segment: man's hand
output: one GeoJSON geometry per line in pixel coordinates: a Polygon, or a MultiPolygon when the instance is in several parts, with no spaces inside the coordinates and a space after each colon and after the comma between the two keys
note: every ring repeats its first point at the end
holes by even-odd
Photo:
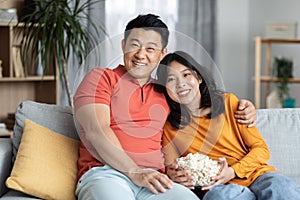
{"type": "Polygon", "coordinates": [[[248,126],[249,128],[255,126],[256,122],[256,109],[252,102],[248,100],[242,99],[241,99],[239,103],[239,105],[237,110],[235,113],[235,118],[236,118],[238,123],[245,124],[249,124],[248,126]]]}
{"type": "Polygon", "coordinates": [[[178,165],[175,161],[174,163],[168,166],[168,168],[167,173],[170,178],[175,182],[185,186],[189,188],[190,189],[194,189],[195,184],[193,180],[193,178],[191,174],[188,170],[182,170],[178,168],[178,165]]]}
{"type": "Polygon", "coordinates": [[[173,187],[173,183],[166,174],[164,174],[152,169],[140,169],[139,171],[135,172],[126,173],[126,174],[136,185],[148,188],[149,190],[155,194],[162,192],[162,193],[167,191],[167,189],[171,189],[173,187]]]}

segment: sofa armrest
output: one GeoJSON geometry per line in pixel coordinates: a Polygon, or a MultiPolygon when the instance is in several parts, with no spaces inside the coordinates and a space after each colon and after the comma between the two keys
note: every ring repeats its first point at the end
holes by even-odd
{"type": "Polygon", "coordinates": [[[0,138],[0,197],[5,193],[9,190],[8,189],[5,185],[5,182],[7,178],[10,174],[12,169],[12,143],[10,138],[0,138]]]}

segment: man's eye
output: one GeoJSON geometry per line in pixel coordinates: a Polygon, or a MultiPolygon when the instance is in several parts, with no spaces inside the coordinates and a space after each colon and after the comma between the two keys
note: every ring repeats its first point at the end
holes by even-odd
{"type": "Polygon", "coordinates": [[[155,50],[155,48],[149,47],[147,49],[148,52],[154,52],[155,50]]]}
{"type": "Polygon", "coordinates": [[[131,46],[134,47],[138,47],[138,44],[132,43],[131,46]]]}

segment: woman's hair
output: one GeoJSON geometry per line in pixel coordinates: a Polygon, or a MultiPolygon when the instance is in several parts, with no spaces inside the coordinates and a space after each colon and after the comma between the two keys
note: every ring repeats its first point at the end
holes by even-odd
{"type": "Polygon", "coordinates": [[[216,85],[212,77],[206,68],[202,66],[197,62],[188,54],[184,52],[180,51],[175,51],[174,53],[170,53],[163,58],[158,67],[157,72],[157,84],[155,84],[155,89],[159,92],[164,93],[168,103],[171,111],[168,117],[168,121],[172,124],[173,127],[177,129],[181,129],[188,125],[191,119],[191,114],[189,109],[184,105],[176,102],[170,98],[167,92],[166,88],[166,84],[168,73],[168,67],[173,61],[177,61],[179,63],[196,72],[198,78],[202,78],[202,83],[198,86],[201,94],[201,100],[199,108],[211,107],[211,112],[207,117],[212,118],[224,112],[225,108],[224,106],[223,91],[217,90],[216,85]]]}

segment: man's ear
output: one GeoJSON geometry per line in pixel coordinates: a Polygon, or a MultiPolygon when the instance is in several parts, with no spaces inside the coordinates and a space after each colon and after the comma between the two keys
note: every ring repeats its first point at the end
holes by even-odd
{"type": "Polygon", "coordinates": [[[124,38],[121,42],[122,50],[124,54],[125,52],[125,40],[124,38]]]}
{"type": "Polygon", "coordinates": [[[164,58],[167,53],[167,48],[164,48],[162,51],[160,59],[160,61],[164,58]]]}

